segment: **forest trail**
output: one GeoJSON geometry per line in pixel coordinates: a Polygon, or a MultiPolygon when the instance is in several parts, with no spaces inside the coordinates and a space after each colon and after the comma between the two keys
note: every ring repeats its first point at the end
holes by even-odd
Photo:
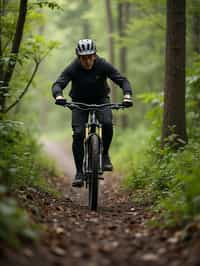
{"type": "Polygon", "coordinates": [[[128,265],[147,266],[155,266],[159,265],[172,266],[183,266],[200,265],[200,260],[198,254],[198,250],[186,248],[186,243],[179,240],[178,233],[158,228],[151,229],[147,224],[152,215],[148,210],[148,207],[135,205],[131,200],[128,194],[120,190],[119,183],[119,177],[114,173],[108,175],[104,175],[105,180],[101,182],[100,201],[98,212],[92,212],[87,209],[87,193],[84,188],[79,189],[71,188],[71,181],[74,173],[73,162],[70,149],[62,143],[49,142],[45,142],[45,150],[58,161],[59,167],[64,167],[65,171],[62,177],[53,179],[55,186],[61,191],[62,195],[60,198],[56,198],[47,193],[43,193],[33,189],[26,191],[21,191],[21,194],[27,195],[26,207],[30,212],[34,220],[44,225],[46,229],[41,241],[34,246],[28,244],[19,251],[6,250],[4,255],[0,262],[0,265],[7,266],[80,266],[124,266],[128,265]]]}

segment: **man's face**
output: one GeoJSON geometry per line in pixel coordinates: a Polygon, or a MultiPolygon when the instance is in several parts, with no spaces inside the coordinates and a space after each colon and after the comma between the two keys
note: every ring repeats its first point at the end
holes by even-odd
{"type": "Polygon", "coordinates": [[[93,66],[96,58],[96,54],[91,54],[93,55],[82,55],[79,57],[80,61],[81,64],[84,69],[88,70],[92,69],[93,66]]]}

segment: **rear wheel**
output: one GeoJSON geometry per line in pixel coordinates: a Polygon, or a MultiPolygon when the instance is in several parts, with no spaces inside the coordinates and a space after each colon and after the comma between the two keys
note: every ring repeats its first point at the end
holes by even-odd
{"type": "Polygon", "coordinates": [[[90,140],[89,149],[89,158],[91,170],[92,173],[90,174],[89,181],[89,208],[96,211],[97,210],[98,202],[98,179],[99,161],[99,151],[100,153],[99,146],[99,140],[97,136],[96,135],[92,135],[90,140]]]}

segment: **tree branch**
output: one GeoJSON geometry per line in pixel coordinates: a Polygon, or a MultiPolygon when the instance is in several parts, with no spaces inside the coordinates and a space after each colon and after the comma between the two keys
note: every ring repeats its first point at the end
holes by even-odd
{"type": "Polygon", "coordinates": [[[9,112],[14,106],[18,104],[23,97],[27,92],[37,72],[40,62],[36,62],[35,65],[34,69],[30,78],[22,93],[19,96],[15,102],[13,103],[8,107],[6,109],[4,112],[5,113],[9,112]]]}

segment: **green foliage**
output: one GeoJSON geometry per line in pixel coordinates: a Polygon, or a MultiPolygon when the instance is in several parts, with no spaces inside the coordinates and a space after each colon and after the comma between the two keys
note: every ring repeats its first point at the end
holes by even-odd
{"type": "Polygon", "coordinates": [[[37,7],[38,7],[42,8],[47,7],[53,10],[54,9],[62,10],[61,6],[55,1],[45,1],[35,0],[37,1],[33,1],[33,2],[30,6],[30,8],[37,7]]]}
{"type": "Polygon", "coordinates": [[[24,59],[28,60],[32,59],[37,62],[41,62],[54,48],[58,47],[59,43],[60,42],[54,41],[46,41],[44,37],[41,35],[35,35],[34,37],[28,38],[26,40],[23,44],[20,55],[22,60],[21,61],[22,63],[24,59]]]}
{"type": "Polygon", "coordinates": [[[156,92],[147,92],[143,93],[140,93],[137,97],[138,99],[142,101],[142,103],[148,105],[148,110],[146,114],[146,119],[151,122],[151,127],[158,132],[160,131],[160,126],[162,122],[163,112],[163,91],[162,93],[156,92]]]}
{"type": "Polygon", "coordinates": [[[33,224],[31,223],[27,213],[26,212],[26,211],[18,207],[16,200],[7,195],[8,190],[4,185],[0,185],[0,239],[4,241],[9,245],[13,247],[17,248],[20,246],[22,238],[23,239],[27,239],[34,240],[34,241],[38,239],[40,230],[38,225],[33,224]]]}
{"type": "Polygon", "coordinates": [[[133,3],[132,4],[132,17],[127,28],[126,36],[121,40],[124,45],[128,48],[135,52],[129,52],[129,74],[130,72],[134,73],[134,81],[135,87],[143,91],[145,90],[150,91],[161,91],[162,81],[163,83],[164,59],[163,61],[165,34],[165,11],[166,13],[165,1],[153,1],[149,0],[141,1],[134,0],[129,2],[133,3]]]}
{"type": "Polygon", "coordinates": [[[188,75],[186,80],[187,84],[187,92],[186,96],[187,102],[187,109],[188,127],[189,135],[191,135],[194,139],[194,137],[198,140],[200,136],[199,125],[200,127],[200,119],[199,121],[200,115],[200,95],[199,91],[200,83],[200,55],[197,55],[195,59],[194,63],[188,71],[188,75]]]}
{"type": "MultiPolygon", "coordinates": [[[[143,201],[150,200],[154,206],[154,210],[158,212],[161,220],[161,224],[167,226],[183,225],[189,221],[200,216],[200,174],[199,170],[200,164],[200,159],[199,102],[199,85],[200,87],[199,57],[197,57],[191,69],[188,70],[187,83],[187,114],[189,137],[189,143],[178,150],[175,150],[171,147],[166,145],[164,149],[160,147],[160,140],[162,117],[162,106],[163,98],[161,94],[155,93],[144,93],[138,96],[144,103],[149,104],[149,110],[146,116],[151,123],[151,127],[141,129],[141,126],[133,133],[129,131],[120,132],[120,136],[115,139],[116,146],[113,154],[115,163],[119,169],[122,169],[126,176],[122,184],[127,188],[133,190],[143,190],[143,201]]],[[[170,139],[177,138],[172,129],[172,133],[170,139]]],[[[141,192],[136,199],[141,201],[141,192]]]]}
{"type": "Polygon", "coordinates": [[[131,129],[124,130],[120,130],[120,128],[116,128],[116,134],[114,138],[114,142],[112,146],[112,156],[114,160],[114,165],[116,165],[116,170],[125,174],[127,178],[123,181],[125,185],[132,189],[137,187],[138,188],[143,186],[143,179],[138,178],[138,172],[144,164],[145,160],[144,153],[146,149],[146,142],[148,141],[148,137],[149,133],[144,126],[140,125],[134,133],[131,129]],[[137,141],[140,139],[140,142],[137,141]],[[133,178],[134,175],[134,180],[133,178]]]}
{"type": "MultiPolygon", "coordinates": [[[[7,244],[17,248],[24,239],[37,240],[39,231],[38,226],[32,224],[26,211],[19,207],[16,201],[11,197],[10,192],[19,186],[34,186],[41,190],[50,192],[58,195],[57,191],[50,186],[46,179],[46,176],[55,175],[57,171],[53,162],[43,153],[36,137],[32,136],[36,131],[34,120],[37,114],[31,107],[34,105],[28,101],[28,108],[25,113],[19,102],[13,112],[3,116],[4,120],[0,120],[0,240],[8,243],[7,244]],[[13,121],[16,117],[22,121],[28,119],[29,131],[22,122],[17,121],[13,121]],[[35,112],[33,117],[31,110],[35,112]]],[[[23,36],[23,38],[18,55],[10,53],[13,42],[19,11],[19,1],[3,1],[5,10],[1,10],[1,56],[0,60],[1,68],[4,72],[1,76],[0,85],[3,85],[3,78],[9,64],[16,64],[13,76],[8,88],[8,93],[6,93],[6,105],[8,106],[16,101],[29,83],[33,74],[41,63],[54,48],[58,46],[58,42],[54,40],[48,40],[48,38],[44,38],[42,33],[45,21],[45,17],[41,8],[46,7],[53,9],[60,9],[59,5],[54,1],[28,1],[28,8],[23,36]]],[[[34,87],[36,93],[37,88],[35,84],[31,82],[32,88],[34,87]]]]}
{"type": "Polygon", "coordinates": [[[55,167],[50,167],[50,164],[46,165],[47,164],[43,157],[41,153],[41,149],[37,142],[25,128],[21,122],[13,121],[1,121],[0,124],[0,182],[10,187],[21,185],[35,185],[35,186],[43,184],[42,188],[48,190],[48,186],[43,176],[47,175],[48,171],[47,167],[50,168],[51,172],[55,174],[55,167]]]}
{"type": "Polygon", "coordinates": [[[145,195],[148,194],[149,200],[154,202],[154,206],[155,210],[159,210],[162,214],[165,225],[180,225],[197,216],[200,212],[200,187],[199,183],[200,175],[199,171],[200,161],[200,143],[192,140],[190,142],[186,147],[176,151],[172,150],[170,147],[160,148],[160,141],[155,141],[156,137],[154,133],[150,139],[144,128],[143,134],[141,134],[141,129],[131,135],[130,132],[126,131],[115,139],[116,146],[115,148],[119,153],[114,152],[114,161],[118,169],[122,169],[126,176],[122,185],[131,190],[144,189],[144,200],[146,200],[145,195]],[[138,138],[143,139],[143,144],[138,143],[138,138]],[[128,142],[124,141],[125,138],[128,142]]]}
{"type": "Polygon", "coordinates": [[[37,144],[36,140],[24,126],[22,122],[7,120],[5,121],[0,121],[0,239],[4,241],[9,245],[16,248],[20,246],[21,242],[25,239],[35,240],[38,238],[40,229],[34,224],[32,224],[25,210],[19,208],[15,200],[10,195],[8,192],[20,186],[26,187],[27,186],[34,186],[41,190],[50,192],[56,195],[57,193],[48,183],[45,178],[48,175],[56,175],[56,169],[53,163],[42,154],[40,144],[37,144]]]}
{"type": "Polygon", "coordinates": [[[154,189],[160,191],[158,199],[158,207],[165,210],[164,217],[167,215],[168,218],[167,223],[176,223],[180,224],[199,215],[200,210],[199,205],[199,198],[200,192],[199,179],[200,177],[198,169],[199,169],[200,151],[199,153],[200,144],[195,141],[191,141],[183,150],[180,150],[177,152],[163,150],[163,158],[159,162],[158,166],[154,169],[156,170],[150,174],[154,177],[154,189]],[[162,180],[162,186],[160,187],[155,182],[160,179],[162,180]],[[156,172],[158,175],[154,176],[156,172]]]}
{"type": "Polygon", "coordinates": [[[24,239],[37,240],[39,236],[39,227],[34,224],[31,224],[30,220],[27,213],[22,209],[18,207],[16,201],[12,198],[4,196],[3,197],[3,192],[5,192],[5,187],[1,185],[0,188],[0,239],[4,241],[9,245],[13,247],[17,248],[20,246],[22,239],[24,239]]]}
{"type": "MultiPolygon", "coordinates": [[[[25,89],[28,83],[29,84],[28,89],[30,86],[29,82],[34,72],[34,76],[38,69],[39,64],[45,59],[54,48],[58,47],[58,42],[53,40],[48,40],[42,36],[41,30],[44,26],[45,19],[43,13],[41,12],[41,8],[46,6],[52,9],[58,9],[60,8],[56,1],[30,1],[28,7],[28,11],[26,17],[25,25],[23,33],[23,38],[18,55],[11,53],[11,48],[13,45],[13,41],[16,28],[16,24],[18,16],[19,8],[18,3],[13,3],[13,1],[9,1],[4,3],[5,7],[5,11],[1,10],[3,15],[1,19],[1,35],[2,33],[1,44],[2,48],[0,62],[2,69],[5,73],[7,70],[8,64],[16,64],[14,74],[10,83],[9,81],[8,93],[4,94],[6,97],[6,105],[9,106],[18,99],[21,94],[25,89]]],[[[2,79],[4,76],[2,74],[2,79]]]]}

